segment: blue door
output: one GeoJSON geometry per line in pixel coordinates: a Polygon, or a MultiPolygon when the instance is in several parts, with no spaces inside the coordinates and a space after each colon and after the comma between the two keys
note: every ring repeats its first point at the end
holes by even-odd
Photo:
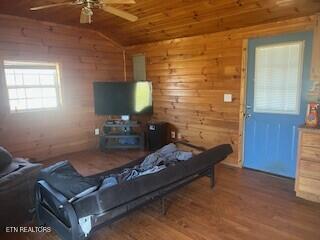
{"type": "Polygon", "coordinates": [[[248,69],[246,105],[244,153],[244,167],[293,178],[295,177],[297,145],[297,130],[299,126],[304,123],[307,105],[307,93],[311,83],[309,79],[309,75],[312,47],[312,32],[304,32],[272,37],[253,39],[249,40],[248,53],[248,69]]]}

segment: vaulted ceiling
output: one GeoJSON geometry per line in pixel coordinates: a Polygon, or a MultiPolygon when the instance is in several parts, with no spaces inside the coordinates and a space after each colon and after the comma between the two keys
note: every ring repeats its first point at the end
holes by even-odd
{"type": "Polygon", "coordinates": [[[104,12],[99,9],[94,10],[93,23],[89,25],[79,25],[80,6],[72,6],[58,7],[33,12],[29,10],[30,7],[53,3],[64,2],[68,0],[0,0],[0,14],[7,14],[69,25],[85,27],[99,31],[109,37],[123,45],[130,45],[202,34],[215,32],[258,24],[314,14],[320,11],[320,0],[136,0],[136,4],[132,5],[119,5],[118,7],[138,16],[139,20],[135,22],[130,22],[104,12]]]}

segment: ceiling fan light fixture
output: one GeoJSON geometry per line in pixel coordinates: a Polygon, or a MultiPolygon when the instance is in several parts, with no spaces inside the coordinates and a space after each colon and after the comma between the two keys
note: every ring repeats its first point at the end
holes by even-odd
{"type": "Polygon", "coordinates": [[[87,7],[83,7],[82,10],[84,14],[88,16],[92,16],[93,14],[93,12],[91,8],[87,7]]]}
{"type": "Polygon", "coordinates": [[[92,9],[89,9],[91,8],[85,6],[85,7],[82,8],[80,16],[80,23],[84,24],[86,23],[90,23],[88,24],[92,23],[92,19],[93,13],[92,9]]]}

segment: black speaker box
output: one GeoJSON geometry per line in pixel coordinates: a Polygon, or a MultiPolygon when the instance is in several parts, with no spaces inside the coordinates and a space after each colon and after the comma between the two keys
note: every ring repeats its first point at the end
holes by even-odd
{"type": "Polygon", "coordinates": [[[151,122],[147,124],[148,131],[147,129],[147,145],[149,150],[153,151],[159,149],[170,142],[169,133],[169,124],[166,122],[151,122]]]}

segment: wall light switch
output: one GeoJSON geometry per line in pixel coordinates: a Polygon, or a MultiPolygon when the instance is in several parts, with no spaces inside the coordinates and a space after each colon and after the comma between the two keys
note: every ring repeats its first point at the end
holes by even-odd
{"type": "Polygon", "coordinates": [[[224,102],[232,102],[232,94],[224,94],[224,102]]]}
{"type": "Polygon", "coordinates": [[[95,130],[95,135],[99,135],[100,134],[100,130],[101,129],[97,128],[95,130]]]}

